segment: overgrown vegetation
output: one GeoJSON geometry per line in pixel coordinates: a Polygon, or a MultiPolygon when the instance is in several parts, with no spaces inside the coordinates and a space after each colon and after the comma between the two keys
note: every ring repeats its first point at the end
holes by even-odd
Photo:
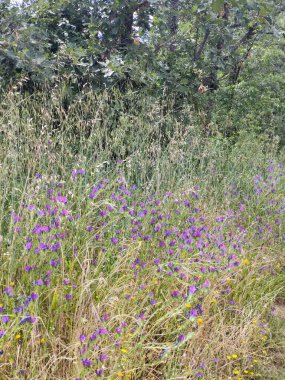
{"type": "Polygon", "coordinates": [[[0,3],[0,74],[1,78],[0,137],[0,379],[67,380],[116,379],[151,380],[191,379],[224,380],[285,379],[285,245],[284,74],[284,4],[280,1],[93,1],[23,1],[20,6],[5,0],[0,3]]]}
{"type": "Polygon", "coordinates": [[[136,105],[115,115],[121,94],[94,95],[91,91],[65,115],[51,94],[39,93],[36,99],[12,93],[6,95],[1,114],[1,221],[1,373],[2,379],[92,379],[98,376],[105,378],[162,379],[194,378],[221,379],[229,377],[247,379],[269,378],[280,379],[284,374],[284,228],[284,167],[277,163],[283,161],[277,142],[249,133],[240,134],[233,143],[218,133],[206,139],[194,111],[186,109],[178,115],[171,108],[171,99],[164,104],[146,101],[139,110],[136,105]]]}
{"type": "MultiPolygon", "coordinates": [[[[203,119],[202,125],[206,134],[216,127],[226,136],[232,136],[240,130],[266,131],[271,137],[277,135],[284,144],[284,51],[285,9],[282,1],[245,0],[235,1],[207,0],[203,1],[163,0],[145,0],[111,1],[85,0],[80,2],[71,0],[21,1],[21,8],[9,0],[2,0],[0,11],[1,18],[0,35],[0,78],[2,87],[37,95],[37,90],[49,92],[51,88],[57,87],[61,95],[57,100],[59,106],[66,114],[70,107],[84,95],[86,86],[90,86],[97,92],[114,89],[122,94],[131,89],[134,93],[145,94],[150,99],[164,103],[166,98],[171,98],[176,113],[190,104],[203,119]]],[[[129,96],[121,96],[120,102],[124,104],[125,109],[132,108],[133,103],[129,104],[129,96]]]]}

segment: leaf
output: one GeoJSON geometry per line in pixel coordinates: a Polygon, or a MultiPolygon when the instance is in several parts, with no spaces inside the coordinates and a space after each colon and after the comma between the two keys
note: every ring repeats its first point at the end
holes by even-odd
{"type": "Polygon", "coordinates": [[[182,22],[184,23],[180,23],[179,26],[180,31],[185,34],[186,33],[191,30],[192,24],[189,22],[182,22]]]}
{"type": "Polygon", "coordinates": [[[33,63],[40,66],[41,64],[42,66],[42,64],[45,60],[45,58],[43,57],[39,57],[32,59],[33,63]]]}
{"type": "Polygon", "coordinates": [[[279,28],[284,29],[285,29],[285,12],[281,13],[277,18],[277,24],[279,28]]]}
{"type": "Polygon", "coordinates": [[[56,291],[54,291],[54,292],[51,304],[51,308],[52,310],[56,310],[58,306],[58,295],[56,291]]]}
{"type": "Polygon", "coordinates": [[[250,9],[254,9],[256,4],[255,5],[255,1],[253,0],[247,0],[247,5],[249,8],[250,9]]]}
{"type": "Polygon", "coordinates": [[[269,15],[270,15],[271,11],[272,13],[272,8],[266,5],[262,5],[264,6],[261,6],[260,11],[259,13],[261,17],[265,17],[269,15]]]}
{"type": "Polygon", "coordinates": [[[275,27],[272,28],[272,29],[274,37],[279,38],[283,37],[282,36],[282,33],[275,27]]]}
{"type": "Polygon", "coordinates": [[[217,12],[218,13],[222,11],[224,7],[224,0],[214,0],[212,3],[212,7],[213,11],[217,12]]]}
{"type": "Polygon", "coordinates": [[[104,72],[104,77],[111,77],[114,73],[114,71],[110,69],[104,70],[105,74],[104,72]]]}

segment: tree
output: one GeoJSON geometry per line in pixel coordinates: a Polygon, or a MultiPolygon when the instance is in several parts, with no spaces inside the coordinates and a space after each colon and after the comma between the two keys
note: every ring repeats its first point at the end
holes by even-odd
{"type": "Polygon", "coordinates": [[[0,7],[5,14],[0,37],[9,45],[3,50],[0,63],[2,72],[7,81],[14,75],[14,71],[18,70],[23,76],[27,75],[37,82],[49,81],[58,78],[72,78],[72,82],[90,82],[99,88],[129,83],[162,92],[166,88],[182,97],[186,96],[195,97],[199,86],[204,86],[206,92],[218,90],[222,81],[233,84],[238,83],[245,62],[249,59],[251,50],[258,44],[262,44],[269,33],[277,42],[283,36],[284,28],[277,19],[285,13],[283,2],[274,0],[230,0],[226,1],[216,0],[193,1],[183,0],[83,0],[79,2],[75,0],[36,0],[24,2],[21,8],[11,7],[9,1],[5,0],[0,7]],[[12,70],[8,69],[8,59],[13,60],[12,70]]]}

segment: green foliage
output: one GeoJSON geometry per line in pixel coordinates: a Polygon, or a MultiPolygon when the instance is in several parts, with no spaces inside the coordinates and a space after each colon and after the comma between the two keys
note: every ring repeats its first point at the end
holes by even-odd
{"type": "Polygon", "coordinates": [[[239,83],[235,86],[229,86],[221,88],[215,95],[215,106],[213,107],[212,122],[221,126],[221,131],[227,136],[231,130],[255,131],[257,133],[265,133],[271,138],[279,139],[283,146],[285,142],[284,124],[285,106],[285,98],[284,100],[285,86],[284,63],[285,57],[284,52],[280,50],[277,46],[270,46],[270,48],[266,47],[258,47],[254,49],[243,70],[239,83]]]}
{"type": "MultiPolygon", "coordinates": [[[[85,0],[79,3],[72,0],[39,0],[23,3],[21,7],[12,6],[9,1],[1,2],[2,21],[0,31],[0,80],[3,88],[10,86],[19,91],[33,93],[37,88],[44,90],[48,88],[61,86],[67,90],[62,98],[62,106],[66,113],[75,96],[87,85],[98,91],[115,88],[122,92],[132,91],[142,91],[160,102],[165,96],[172,97],[176,111],[192,103],[204,126],[203,130],[207,133],[215,126],[226,136],[234,135],[239,130],[267,131],[272,136],[278,135],[283,144],[284,139],[282,129],[283,117],[284,61],[283,57],[284,35],[284,10],[281,2],[269,1],[196,1],[190,2],[182,0],[148,1],[139,0],[127,1],[98,1],[85,0]],[[263,74],[272,72],[269,78],[263,74]]],[[[127,95],[123,101],[127,108],[129,99],[127,95]]]]}
{"type": "MultiPolygon", "coordinates": [[[[21,9],[2,5],[5,27],[1,29],[2,38],[7,46],[2,54],[6,54],[6,60],[2,58],[2,68],[5,72],[7,59],[13,60],[14,69],[21,72],[23,76],[28,74],[34,83],[42,80],[53,81],[57,78],[67,78],[72,77],[73,81],[90,82],[97,87],[120,85],[125,82],[132,82],[136,87],[145,86],[160,88],[168,87],[175,93],[182,95],[193,94],[201,82],[211,89],[217,89],[220,85],[219,77],[227,77],[230,83],[235,83],[239,76],[235,71],[241,60],[246,60],[247,52],[257,45],[262,44],[267,33],[273,33],[277,43],[282,35],[282,21],[284,14],[282,6],[272,1],[230,2],[216,1],[190,2],[181,0],[157,1],[97,1],[85,0],[79,3],[72,0],[53,1],[49,0],[40,0],[22,4],[21,9]]],[[[2,78],[7,81],[15,74],[13,70],[2,78]]]]}

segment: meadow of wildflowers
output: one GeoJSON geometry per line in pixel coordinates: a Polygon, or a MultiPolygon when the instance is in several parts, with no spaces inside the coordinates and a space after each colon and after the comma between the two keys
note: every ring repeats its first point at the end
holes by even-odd
{"type": "Polygon", "coordinates": [[[96,379],[169,380],[187,379],[226,380],[285,379],[285,168],[283,155],[265,140],[246,134],[231,144],[220,136],[204,139],[196,128],[178,122],[168,147],[162,148],[159,126],[174,122],[171,115],[159,116],[156,105],[144,115],[122,115],[117,129],[110,132],[107,125],[112,117],[98,100],[94,108],[92,98],[71,110],[68,116],[58,114],[63,130],[55,130],[50,110],[53,104],[28,99],[20,112],[16,107],[21,100],[15,95],[2,102],[0,117],[0,219],[0,380],[90,380],[96,379]],[[130,151],[127,158],[114,163],[114,153],[124,156],[126,145],[130,151]],[[108,137],[108,145],[103,145],[104,136],[108,137]],[[89,127],[89,134],[81,134],[89,127]],[[129,128],[130,123],[139,127],[129,128]]]}
{"type": "Polygon", "coordinates": [[[5,216],[4,234],[1,240],[0,367],[1,379],[160,379],[281,379],[277,361],[282,372],[282,340],[280,334],[284,296],[285,186],[285,166],[270,161],[252,180],[252,193],[244,193],[235,186],[229,187],[225,202],[215,209],[208,208],[208,200],[202,195],[201,186],[191,184],[182,190],[145,195],[143,191],[125,180],[119,164],[115,175],[91,183],[85,169],[76,168],[65,178],[37,173],[27,183],[17,208],[5,216]]]}

